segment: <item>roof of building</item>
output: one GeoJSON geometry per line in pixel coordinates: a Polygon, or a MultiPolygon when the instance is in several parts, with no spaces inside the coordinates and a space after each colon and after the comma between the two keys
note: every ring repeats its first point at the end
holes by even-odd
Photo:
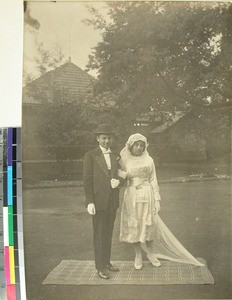
{"type": "Polygon", "coordinates": [[[198,116],[199,120],[203,111],[205,111],[204,113],[208,111],[213,111],[226,110],[229,114],[230,110],[228,109],[232,107],[232,103],[230,102],[224,102],[226,103],[221,103],[209,105],[202,106],[196,107],[193,109],[191,109],[186,112],[177,111],[174,115],[171,116],[171,120],[168,122],[163,123],[159,125],[152,129],[150,133],[153,134],[157,134],[161,133],[177,124],[179,121],[184,120],[187,118],[189,118],[190,114],[197,116],[198,116]]]}
{"type": "Polygon", "coordinates": [[[168,128],[170,127],[182,118],[185,114],[186,113],[181,112],[177,111],[179,112],[176,112],[176,114],[171,116],[171,120],[155,127],[155,128],[149,133],[154,134],[160,133],[164,131],[168,128]]]}
{"type": "Polygon", "coordinates": [[[42,103],[38,99],[34,99],[31,92],[36,89],[40,90],[42,89],[46,89],[50,91],[54,88],[56,89],[63,88],[70,93],[69,94],[74,96],[77,95],[79,96],[92,91],[92,85],[95,80],[93,77],[83,70],[70,61],[58,67],[51,71],[47,72],[24,87],[23,103],[42,103]]]}

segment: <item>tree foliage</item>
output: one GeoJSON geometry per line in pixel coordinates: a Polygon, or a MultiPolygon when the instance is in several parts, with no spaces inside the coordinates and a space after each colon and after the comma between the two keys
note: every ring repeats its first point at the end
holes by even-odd
{"type": "Polygon", "coordinates": [[[231,49],[232,43],[231,37],[232,21],[232,5],[228,3],[206,3],[184,2],[179,3],[157,2],[115,2],[109,4],[109,16],[110,22],[105,22],[98,12],[93,11],[93,20],[88,20],[88,23],[101,30],[103,39],[94,49],[94,53],[90,55],[87,70],[97,70],[99,74],[94,93],[101,99],[101,95],[110,94],[109,99],[113,98],[115,103],[114,108],[116,116],[116,121],[131,123],[139,116],[144,113],[149,114],[151,119],[158,116],[165,120],[169,119],[167,112],[185,111],[197,107],[230,102],[232,97],[231,73],[232,69],[231,49]]]}
{"type": "Polygon", "coordinates": [[[59,97],[56,96],[57,93],[53,93],[56,97],[56,101],[48,104],[43,105],[38,116],[38,119],[41,120],[41,126],[38,126],[38,132],[39,138],[44,144],[53,145],[74,145],[82,142],[82,137],[80,136],[80,132],[79,128],[80,124],[79,120],[81,111],[79,106],[77,104],[76,100],[66,102],[61,98],[59,92],[59,97]]]}
{"type": "Polygon", "coordinates": [[[24,21],[26,26],[28,25],[31,29],[32,30],[38,30],[40,28],[40,24],[38,20],[32,17],[31,14],[30,8],[28,8],[28,1],[24,1],[23,3],[24,9],[24,21]]]}
{"type": "Polygon", "coordinates": [[[82,125],[84,118],[82,106],[80,104],[84,100],[81,96],[78,98],[71,95],[68,87],[61,85],[57,85],[54,81],[52,77],[48,77],[37,85],[33,84],[32,88],[28,87],[28,93],[35,103],[41,103],[34,108],[37,112],[35,116],[36,126],[36,137],[35,142],[45,145],[72,145],[82,143],[83,133],[80,129],[82,125]]]}
{"type": "Polygon", "coordinates": [[[42,42],[40,43],[36,43],[38,44],[37,47],[38,55],[34,58],[36,65],[37,70],[38,70],[40,75],[41,75],[61,65],[67,60],[65,55],[59,47],[57,45],[54,51],[50,51],[45,48],[42,42]]]}

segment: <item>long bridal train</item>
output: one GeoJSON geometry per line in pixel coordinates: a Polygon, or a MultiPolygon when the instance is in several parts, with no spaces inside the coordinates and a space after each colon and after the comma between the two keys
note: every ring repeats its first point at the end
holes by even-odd
{"type": "MultiPolygon", "coordinates": [[[[203,266],[205,265],[201,263],[188,252],[172,233],[164,223],[158,214],[157,213],[155,217],[156,219],[156,237],[152,242],[152,251],[156,257],[161,259],[168,260],[181,263],[190,264],[197,266],[203,266]]],[[[144,251],[147,252],[147,248],[146,244],[142,243],[141,245],[144,251]]]]}

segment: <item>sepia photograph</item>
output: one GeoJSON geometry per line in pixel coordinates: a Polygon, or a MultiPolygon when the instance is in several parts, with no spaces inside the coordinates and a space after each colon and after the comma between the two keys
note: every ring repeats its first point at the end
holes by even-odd
{"type": "Polygon", "coordinates": [[[231,174],[232,36],[232,2],[151,1],[24,1],[23,72],[22,103],[22,135],[23,217],[26,291],[28,300],[103,300],[188,299],[231,299],[231,174]]]}

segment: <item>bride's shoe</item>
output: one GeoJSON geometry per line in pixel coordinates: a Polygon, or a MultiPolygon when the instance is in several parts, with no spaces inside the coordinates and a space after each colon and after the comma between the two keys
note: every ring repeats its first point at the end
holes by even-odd
{"type": "Polygon", "coordinates": [[[149,260],[152,264],[152,265],[156,267],[160,267],[161,265],[160,261],[158,260],[154,254],[147,254],[148,261],[149,260]]]}
{"type": "Polygon", "coordinates": [[[142,260],[142,255],[136,255],[134,264],[134,268],[137,270],[138,270],[142,269],[143,265],[142,260]]]}

